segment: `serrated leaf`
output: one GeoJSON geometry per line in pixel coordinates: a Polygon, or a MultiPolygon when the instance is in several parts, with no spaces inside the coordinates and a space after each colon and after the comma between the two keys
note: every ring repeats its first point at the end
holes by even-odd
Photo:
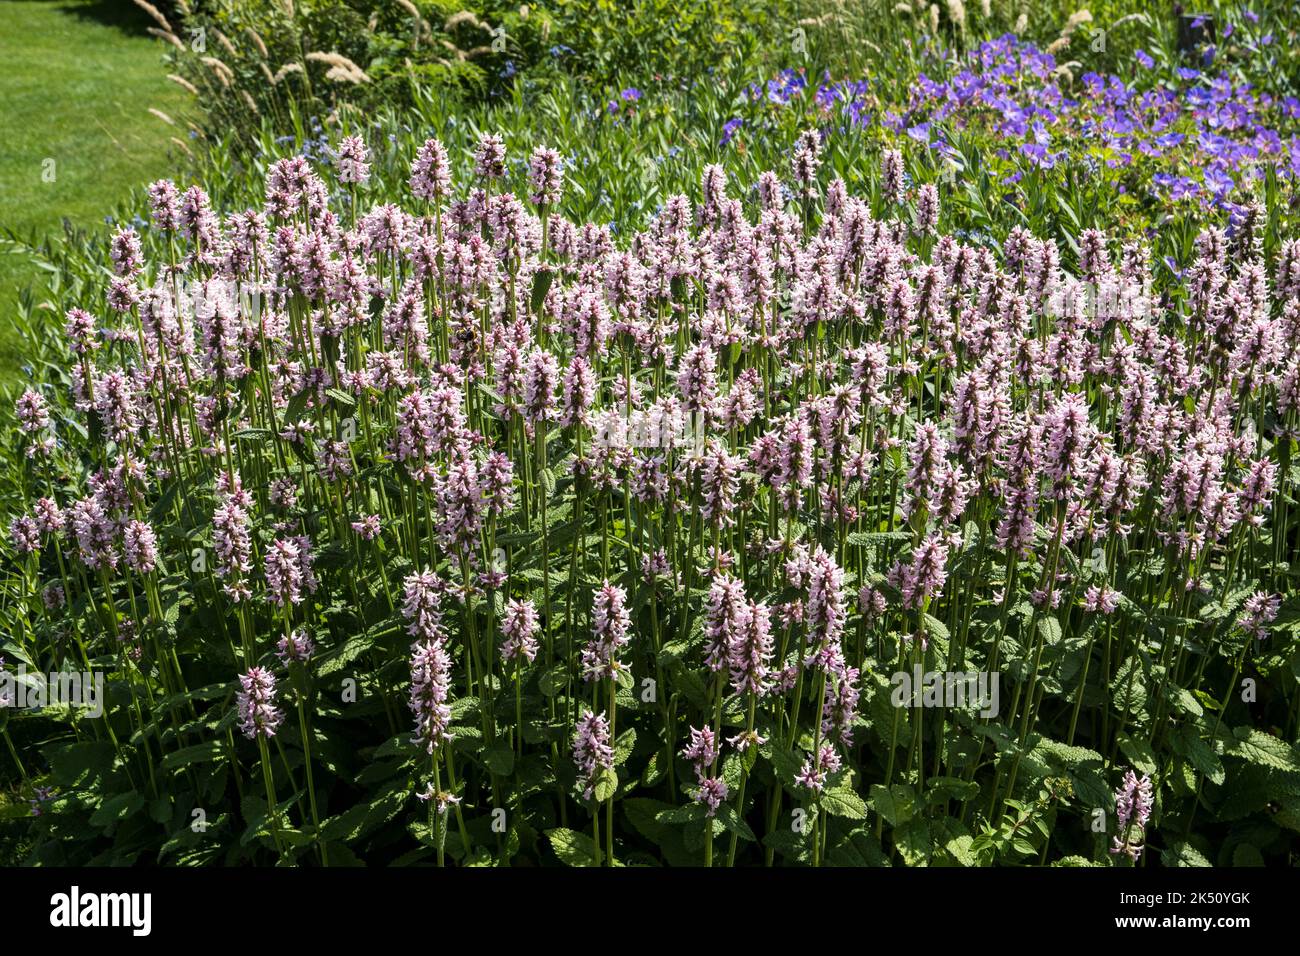
{"type": "Polygon", "coordinates": [[[1140,774],[1153,775],[1157,772],[1157,759],[1154,752],[1146,741],[1140,740],[1127,736],[1123,736],[1118,739],[1120,749],[1132,765],[1140,774]]]}
{"type": "Polygon", "coordinates": [[[825,790],[821,796],[821,804],[827,813],[849,819],[860,820],[866,819],[868,808],[861,796],[851,789],[843,788],[825,790]]]}
{"type": "Polygon", "coordinates": [[[1192,767],[1213,785],[1221,785],[1224,780],[1224,769],[1221,761],[1208,742],[1202,739],[1194,728],[1189,726],[1182,726],[1177,729],[1170,740],[1174,752],[1185,758],[1192,767]]]}
{"type": "Polygon", "coordinates": [[[1255,728],[1239,727],[1234,729],[1232,737],[1227,744],[1227,753],[1241,758],[1258,765],[1294,772],[1300,770],[1300,759],[1293,748],[1281,740],[1255,728]]]}
{"type": "Polygon", "coordinates": [[[1211,862],[1189,843],[1180,841],[1172,844],[1161,853],[1161,861],[1165,866],[1178,867],[1211,867],[1211,862]]]}
{"type": "Polygon", "coordinates": [[[597,803],[603,803],[613,798],[617,790],[619,781],[617,773],[612,768],[603,768],[597,777],[593,790],[593,797],[597,803]]]}
{"type": "Polygon", "coordinates": [[[355,407],[356,402],[352,395],[338,388],[330,388],[326,390],[326,395],[338,404],[348,409],[355,407]]]}
{"type": "Polygon", "coordinates": [[[596,861],[594,845],[591,837],[583,833],[565,828],[556,828],[545,832],[558,858],[568,866],[579,867],[593,866],[596,861]]]}
{"type": "Polygon", "coordinates": [[[893,829],[893,837],[896,848],[908,866],[923,866],[928,864],[932,850],[929,825],[925,818],[915,818],[893,829]]]}
{"type": "Polygon", "coordinates": [[[878,784],[870,787],[870,806],[893,826],[897,827],[910,820],[914,812],[915,796],[913,789],[906,784],[895,784],[887,788],[878,784]]]}
{"type": "Polygon", "coordinates": [[[735,833],[741,838],[750,842],[757,842],[757,838],[747,823],[738,815],[734,806],[729,803],[724,803],[718,809],[717,818],[728,831],[735,833]]]}

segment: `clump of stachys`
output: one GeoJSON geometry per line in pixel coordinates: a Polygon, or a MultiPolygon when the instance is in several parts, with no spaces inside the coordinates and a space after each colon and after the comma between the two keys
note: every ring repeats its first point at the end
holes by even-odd
{"type": "MultiPolygon", "coordinates": [[[[565,159],[543,145],[519,162],[504,138],[486,135],[469,154],[430,139],[412,157],[399,202],[377,202],[381,165],[355,136],[338,143],[329,180],[302,157],[271,161],[259,206],[218,210],[201,188],[153,184],[149,227],[119,229],[110,244],[111,285],[66,313],[66,383],[26,387],[14,409],[24,493],[7,520],[31,622],[20,640],[50,667],[113,659],[131,693],[111,699],[119,764],[146,783],[196,746],[230,777],[203,781],[234,813],[256,763],[267,794],[299,794],[269,820],[280,856],[328,855],[328,840],[468,862],[539,853],[539,832],[566,862],[648,852],[709,860],[724,830],[729,861],[964,860],[957,847],[1011,825],[1033,835],[1031,792],[1061,746],[1095,793],[1105,761],[1142,743],[1176,767],[1162,810],[1197,790],[1210,725],[1192,720],[1237,674],[1275,671],[1292,644],[1294,440],[1300,420],[1300,243],[1235,247],[1225,231],[1206,229],[1183,261],[1153,266],[1139,243],[1087,229],[1069,249],[1018,226],[998,246],[945,232],[944,189],[893,151],[868,168],[874,187],[855,194],[826,135],[809,131],[793,144],[786,169],[738,182],[719,164],[703,168],[697,196],[667,195],[643,232],[566,219],[565,159]],[[948,685],[891,696],[888,677],[933,671],[1001,678],[991,711],[948,685]],[[457,824],[405,825],[398,804],[413,786],[457,824]],[[256,755],[223,729],[223,679],[256,755]],[[277,702],[277,675],[298,716],[285,727],[277,702]],[[507,807],[509,834],[476,824],[507,807]],[[283,814],[312,817],[286,842],[283,814]],[[1154,693],[1167,681],[1198,692],[1154,693]]],[[[1134,856],[1150,820],[1155,784],[1125,781],[1117,852],[1134,856]]],[[[1218,716],[1235,742],[1263,734],[1231,700],[1218,716]]],[[[1069,826],[1033,853],[1089,854],[1069,826]]],[[[1224,751],[1225,774],[1262,752],[1267,744],[1224,751]]],[[[1268,721],[1294,728],[1295,714],[1280,706],[1268,721]]]]}

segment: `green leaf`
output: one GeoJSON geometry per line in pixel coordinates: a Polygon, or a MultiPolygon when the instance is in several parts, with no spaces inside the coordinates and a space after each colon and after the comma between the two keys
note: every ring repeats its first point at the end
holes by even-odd
{"type": "Polygon", "coordinates": [[[854,820],[863,820],[867,818],[867,806],[859,794],[848,788],[827,789],[821,796],[821,804],[827,813],[854,820]]]}
{"type": "Polygon", "coordinates": [[[629,728],[618,736],[614,746],[614,766],[619,766],[627,760],[631,755],[635,746],[636,738],[635,728],[629,728]]]}
{"type": "Polygon", "coordinates": [[[1194,769],[1214,785],[1221,785],[1224,780],[1224,769],[1221,761],[1209,743],[1201,738],[1195,728],[1188,726],[1180,726],[1170,740],[1174,752],[1186,759],[1194,769]]]}
{"type": "Polygon", "coordinates": [[[1145,686],[1138,671],[1140,666],[1136,659],[1129,657],[1120,667],[1110,686],[1112,692],[1114,708],[1121,713],[1137,714],[1144,708],[1147,695],[1145,686]]]}
{"type": "Polygon", "coordinates": [[[705,683],[697,673],[690,669],[680,666],[673,671],[673,681],[675,685],[693,705],[702,709],[706,709],[711,706],[711,696],[705,683]]]}
{"type": "Polygon", "coordinates": [[[397,815],[410,796],[408,782],[402,778],[382,791],[370,802],[356,805],[330,820],[322,822],[320,833],[323,839],[331,841],[349,842],[365,835],[397,815]]]}
{"type": "Polygon", "coordinates": [[[935,777],[926,781],[927,789],[926,799],[928,805],[932,806],[951,800],[968,801],[976,797],[980,790],[979,784],[973,781],[967,781],[957,777],[935,777]]]}
{"type": "Polygon", "coordinates": [[[1281,740],[1254,728],[1240,727],[1234,729],[1232,738],[1227,741],[1227,753],[1241,758],[1255,764],[1285,771],[1300,771],[1300,759],[1293,748],[1281,740]]]}
{"type": "Polygon", "coordinates": [[[354,635],[338,648],[320,656],[315,666],[317,676],[322,677],[328,676],[343,670],[356,659],[375,645],[377,639],[383,632],[393,628],[393,622],[385,621],[360,634],[354,635]]]}
{"type": "Polygon", "coordinates": [[[946,651],[950,640],[950,634],[946,625],[941,620],[926,612],[923,618],[923,626],[930,639],[937,643],[940,651],[946,651]]]}
{"type": "Polygon", "coordinates": [[[769,740],[760,746],[759,750],[761,755],[768,760],[780,781],[784,784],[792,785],[794,780],[801,770],[801,763],[795,753],[774,740],[769,740]]]}
{"type": "Polygon", "coordinates": [[[285,425],[291,425],[297,422],[304,415],[309,395],[309,390],[305,390],[299,392],[291,397],[287,406],[284,417],[284,421],[285,425]]]}
{"type": "Polygon", "coordinates": [[[923,818],[916,818],[908,821],[902,825],[894,828],[893,837],[898,852],[908,866],[923,866],[928,864],[932,848],[928,822],[923,818]]]}
{"type": "Polygon", "coordinates": [[[1166,685],[1166,694],[1171,704],[1181,712],[1185,713],[1198,718],[1204,714],[1204,709],[1194,695],[1185,689],[1171,683],[1166,685]]]}
{"type": "Polygon", "coordinates": [[[569,676],[567,665],[560,663],[543,672],[538,680],[538,685],[543,694],[549,697],[557,694],[568,686],[569,676]]]}
{"type": "Polygon", "coordinates": [[[763,838],[763,844],[790,861],[797,863],[806,863],[811,859],[810,838],[807,828],[803,833],[796,832],[787,826],[780,826],[763,838]]]}
{"type": "Polygon", "coordinates": [[[867,546],[888,544],[911,540],[912,534],[906,531],[884,532],[858,532],[850,532],[846,537],[847,544],[858,546],[867,546]]]}
{"type": "Polygon", "coordinates": [[[1140,740],[1127,736],[1121,736],[1119,740],[1119,747],[1132,765],[1140,774],[1153,775],[1157,773],[1157,758],[1147,741],[1140,740]]]}
{"type": "Polygon", "coordinates": [[[330,388],[326,390],[326,395],[336,403],[347,409],[355,408],[356,402],[352,395],[338,388],[330,388]]]}
{"type": "Polygon", "coordinates": [[[1265,867],[1264,858],[1257,847],[1243,843],[1234,848],[1232,867],[1265,867]]]}
{"type": "Polygon", "coordinates": [[[174,769],[191,765],[221,759],[226,755],[221,741],[210,741],[205,743],[189,746],[163,755],[162,766],[167,769],[174,769]]]}
{"type": "Polygon", "coordinates": [[[881,848],[880,843],[869,827],[858,827],[829,848],[826,859],[827,865],[849,867],[886,867],[892,864],[881,848]]]}
{"type": "Polygon", "coordinates": [[[736,834],[742,839],[752,842],[758,842],[756,836],[750,827],[738,814],[734,806],[729,803],[724,803],[718,809],[717,818],[727,830],[736,834]]]}
{"type": "Polygon", "coordinates": [[[658,843],[672,829],[657,819],[657,815],[672,808],[671,804],[651,798],[638,797],[628,799],[622,802],[622,808],[635,829],[652,842],[658,843]]]}
{"type": "Polygon", "coordinates": [[[597,778],[594,785],[593,796],[597,803],[603,803],[613,798],[617,790],[619,781],[617,773],[612,768],[603,768],[597,778]]]}
{"type": "Polygon", "coordinates": [[[483,751],[483,762],[491,774],[498,776],[510,776],[514,768],[515,756],[513,748],[506,742],[500,741],[483,751]]]}
{"type": "Polygon", "coordinates": [[[555,828],[545,832],[556,855],[566,865],[576,867],[594,866],[596,860],[595,849],[591,837],[583,833],[565,828],[555,828]]]}
{"type": "Polygon", "coordinates": [[[167,515],[179,493],[182,482],[178,479],[169,484],[152,508],[150,514],[153,522],[157,525],[165,522],[167,515]]]}
{"type": "Polygon", "coordinates": [[[1062,639],[1062,629],[1059,621],[1053,614],[1039,619],[1038,624],[1038,629],[1045,646],[1052,647],[1062,639]]]}
{"type": "Polygon", "coordinates": [[[656,814],[656,820],[661,823],[676,825],[688,824],[699,821],[705,818],[707,811],[702,804],[692,803],[690,804],[673,806],[656,814]]]}
{"type": "Polygon", "coordinates": [[[1178,867],[1211,867],[1210,861],[1188,842],[1175,842],[1161,853],[1161,861],[1165,866],[1178,867]]]}
{"type": "Polygon", "coordinates": [[[530,310],[533,316],[540,315],[546,296],[554,279],[554,273],[549,269],[540,269],[534,274],[530,298],[530,310]]]}
{"type": "Polygon", "coordinates": [[[912,818],[915,804],[915,793],[909,785],[895,784],[888,788],[878,784],[870,788],[870,806],[893,826],[898,827],[912,818]]]}
{"type": "Polygon", "coordinates": [[[169,799],[165,797],[160,797],[150,802],[149,809],[149,813],[150,817],[154,822],[165,825],[170,821],[172,814],[172,808],[169,799]]]}
{"type": "Polygon", "coordinates": [[[90,816],[90,823],[94,826],[101,827],[117,823],[139,812],[147,804],[144,796],[134,791],[116,795],[103,802],[99,808],[90,816]]]}

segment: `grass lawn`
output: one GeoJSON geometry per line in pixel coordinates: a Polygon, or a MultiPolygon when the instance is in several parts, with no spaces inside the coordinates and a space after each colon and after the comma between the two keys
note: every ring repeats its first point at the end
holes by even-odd
{"type": "MultiPolygon", "coordinates": [[[[10,229],[25,237],[61,231],[63,219],[80,226],[103,226],[104,218],[133,188],[168,172],[178,151],[168,137],[186,135],[147,112],[154,106],[178,120],[191,97],[165,78],[162,42],[144,32],[153,22],[128,0],[0,0],[0,105],[4,134],[0,147],[0,234],[10,229]],[[52,160],[53,182],[44,178],[52,160]]],[[[40,272],[24,259],[0,252],[0,383],[13,383],[22,347],[12,324],[20,287],[39,280],[40,272]]]]}

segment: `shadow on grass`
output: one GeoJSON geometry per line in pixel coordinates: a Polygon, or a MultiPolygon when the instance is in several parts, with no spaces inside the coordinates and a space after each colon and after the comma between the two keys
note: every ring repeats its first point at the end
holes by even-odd
{"type": "MultiPolygon", "coordinates": [[[[148,27],[159,25],[131,0],[34,0],[64,14],[116,29],[133,36],[144,36],[148,27]]],[[[171,23],[174,30],[178,28],[178,11],[173,3],[162,0],[152,3],[171,23]]],[[[7,4],[4,0],[0,0],[0,16],[7,4]]]]}

